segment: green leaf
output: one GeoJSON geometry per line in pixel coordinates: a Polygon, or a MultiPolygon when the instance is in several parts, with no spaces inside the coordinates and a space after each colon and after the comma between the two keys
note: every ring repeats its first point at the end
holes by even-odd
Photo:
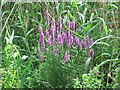
{"type": "Polygon", "coordinates": [[[108,38],[114,38],[114,35],[108,35],[110,36],[106,36],[99,39],[94,42],[89,48],[90,48],[97,43],[98,43],[98,41],[108,38]]]}
{"type": "Polygon", "coordinates": [[[78,2],[73,2],[72,5],[72,7],[77,7],[76,3],[78,2]]]}
{"type": "Polygon", "coordinates": [[[82,17],[83,23],[84,25],[85,23],[85,16],[82,14],[78,12],[77,13],[82,17]]]}
{"type": "Polygon", "coordinates": [[[26,33],[26,37],[27,36],[35,29],[32,29],[26,33]]]}
{"type": "Polygon", "coordinates": [[[99,67],[111,61],[114,62],[113,65],[116,64],[114,63],[120,59],[117,58],[115,59],[109,59],[104,61],[98,65],[99,67]]]}
{"type": "Polygon", "coordinates": [[[98,56],[93,60],[96,60],[100,57],[105,55],[108,56],[112,56],[108,53],[102,53],[102,54],[98,56]]]}
{"type": "Polygon", "coordinates": [[[29,56],[23,55],[24,56],[20,58],[23,60],[26,60],[28,57],[29,56]]]}
{"type": "Polygon", "coordinates": [[[95,44],[100,44],[109,46],[110,45],[104,42],[98,42],[95,44]]]}
{"type": "Polygon", "coordinates": [[[118,6],[114,4],[110,4],[112,7],[118,9],[119,6],[118,6]]]}
{"type": "Polygon", "coordinates": [[[111,61],[110,59],[103,61],[102,63],[98,65],[99,67],[111,61]]]}
{"type": "Polygon", "coordinates": [[[91,24],[93,20],[94,13],[91,13],[90,22],[91,24]]]}
{"type": "Polygon", "coordinates": [[[15,58],[20,54],[17,52],[15,52],[13,55],[14,59],[15,58]]]}
{"type": "Polygon", "coordinates": [[[106,35],[108,35],[108,31],[107,26],[103,18],[98,17],[103,23],[103,27],[106,33],[106,35]]]}
{"type": "Polygon", "coordinates": [[[101,21],[99,21],[99,22],[87,31],[87,33],[91,32],[92,31],[99,26],[97,25],[100,25],[101,21]]]}
{"type": "Polygon", "coordinates": [[[88,69],[91,59],[92,58],[88,58],[85,64],[85,73],[87,73],[87,72],[89,68],[88,69]]]}
{"type": "Polygon", "coordinates": [[[69,10],[68,14],[74,21],[75,19],[75,18],[70,12],[69,10]]]}
{"type": "Polygon", "coordinates": [[[32,60],[31,60],[22,72],[20,76],[21,80],[21,84],[20,82],[19,87],[23,88],[24,86],[23,85],[25,81],[25,77],[27,74],[28,72],[26,71],[30,69],[28,68],[30,68],[32,64],[32,60]]]}
{"type": "Polygon", "coordinates": [[[88,24],[85,30],[88,31],[91,27],[93,25],[89,24],[88,24]]]}
{"type": "Polygon", "coordinates": [[[12,35],[11,35],[9,43],[11,44],[13,40],[14,35],[14,31],[13,29],[12,35]]]}
{"type": "Polygon", "coordinates": [[[85,38],[83,36],[73,31],[67,27],[65,25],[66,29],[67,29],[71,32],[78,36],[82,38],[85,38]]]}
{"type": "Polygon", "coordinates": [[[9,41],[8,37],[5,37],[6,42],[8,45],[9,41]]]}

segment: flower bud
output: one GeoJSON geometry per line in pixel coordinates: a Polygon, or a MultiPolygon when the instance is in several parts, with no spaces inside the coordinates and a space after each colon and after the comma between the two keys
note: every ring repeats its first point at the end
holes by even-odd
{"type": "Polygon", "coordinates": [[[40,38],[40,42],[41,46],[45,47],[44,36],[44,32],[43,34],[42,28],[43,27],[39,26],[39,30],[40,38]]]}
{"type": "Polygon", "coordinates": [[[63,39],[61,34],[60,33],[57,37],[57,40],[60,45],[63,45],[63,39]]]}
{"type": "Polygon", "coordinates": [[[62,18],[60,16],[58,19],[58,32],[61,32],[62,28],[62,18]]]}
{"type": "Polygon", "coordinates": [[[64,63],[66,63],[70,58],[70,54],[66,52],[64,56],[64,63]]]}
{"type": "Polygon", "coordinates": [[[39,46],[38,48],[38,53],[42,53],[42,52],[39,46]]]}
{"type": "Polygon", "coordinates": [[[46,11],[46,25],[50,26],[49,25],[49,14],[47,9],[46,11]]]}
{"type": "MultiPolygon", "coordinates": [[[[75,31],[75,21],[72,21],[72,31],[76,32],[75,31]]],[[[75,33],[71,34],[74,35],[74,34],[75,33]]]]}
{"type": "Polygon", "coordinates": [[[89,57],[94,58],[94,50],[92,49],[90,49],[89,53],[89,57]]]}
{"type": "MultiPolygon", "coordinates": [[[[70,38],[70,31],[67,29],[66,30],[67,39],[68,38],[70,38]]],[[[67,28],[68,28],[70,29],[70,21],[68,20],[67,24],[67,28]]]]}
{"type": "Polygon", "coordinates": [[[74,43],[77,48],[79,44],[79,38],[77,37],[74,38],[74,43]]]}

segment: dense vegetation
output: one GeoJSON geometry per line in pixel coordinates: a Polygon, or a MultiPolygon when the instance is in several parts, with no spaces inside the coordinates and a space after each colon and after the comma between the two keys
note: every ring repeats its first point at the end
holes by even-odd
{"type": "Polygon", "coordinates": [[[63,2],[59,3],[52,2],[46,3],[44,2],[40,3],[36,2],[32,3],[17,3],[1,2],[2,14],[1,12],[2,22],[2,28],[0,32],[2,41],[2,47],[1,56],[2,54],[1,62],[1,66],[0,73],[1,71],[0,87],[5,88],[33,88],[38,87],[60,88],[119,88],[120,84],[120,13],[120,3],[118,2],[109,3],[91,2],[63,2]]]}

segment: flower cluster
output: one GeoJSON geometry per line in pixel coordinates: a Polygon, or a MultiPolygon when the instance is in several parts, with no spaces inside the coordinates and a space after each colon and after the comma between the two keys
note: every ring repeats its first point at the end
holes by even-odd
{"type": "MultiPolygon", "coordinates": [[[[67,48],[71,48],[69,47],[73,46],[77,48],[80,48],[81,51],[84,47],[85,50],[88,50],[91,45],[92,45],[93,41],[93,39],[91,39],[87,36],[84,36],[84,40],[80,40],[79,37],[76,36],[72,33],[69,31],[71,30],[75,32],[76,32],[76,23],[77,22],[73,21],[72,22],[68,20],[67,23],[67,29],[65,30],[63,30],[62,25],[62,19],[61,15],[58,19],[57,25],[56,26],[55,20],[53,17],[51,23],[50,22],[49,13],[47,9],[46,11],[46,25],[47,27],[45,32],[43,32],[42,27],[43,26],[39,26],[40,42],[40,46],[45,49],[48,47],[46,46],[54,46],[56,45],[63,46],[63,43],[67,48]],[[44,40],[45,36],[47,40],[45,42],[45,38],[44,40]]],[[[64,63],[66,63],[70,58],[70,53],[69,55],[68,51],[66,51],[63,57],[64,63]]],[[[94,56],[94,51],[92,48],[89,52],[89,55],[88,56],[93,58],[94,56]]],[[[59,51],[59,49],[55,49],[51,52],[54,53],[56,55],[58,55],[59,51]]],[[[44,60],[43,54],[41,56],[40,55],[41,61],[45,61],[44,60]]],[[[39,49],[41,48],[38,48],[38,51],[41,55],[42,51],[39,49]]]]}

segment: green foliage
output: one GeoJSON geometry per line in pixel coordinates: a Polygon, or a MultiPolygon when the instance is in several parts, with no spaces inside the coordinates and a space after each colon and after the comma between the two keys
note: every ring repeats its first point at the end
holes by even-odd
{"type": "Polygon", "coordinates": [[[82,77],[81,83],[80,81],[77,77],[77,79],[74,79],[74,83],[73,87],[76,88],[103,88],[104,87],[103,84],[103,79],[104,75],[101,73],[100,72],[98,67],[94,67],[92,71],[91,69],[87,75],[87,73],[83,74],[82,73],[81,79],[82,77]]]}
{"type": "Polygon", "coordinates": [[[119,88],[120,78],[120,48],[120,33],[119,20],[120,16],[118,14],[119,6],[119,2],[100,3],[100,2],[77,2],[60,2],[52,3],[54,2],[40,3],[36,2],[32,3],[10,3],[6,1],[2,0],[1,3],[2,11],[1,15],[3,26],[0,32],[0,39],[2,43],[2,50],[0,53],[2,56],[0,66],[1,77],[0,83],[0,87],[7,88],[38,88],[36,87],[45,88],[86,88],[119,88]],[[63,30],[67,29],[66,28],[66,21],[69,20],[71,21],[74,20],[76,21],[76,28],[77,32],[73,32],[70,28],[69,30],[77,36],[79,37],[82,42],[84,35],[88,35],[94,39],[94,43],[89,47],[88,51],[83,49],[84,50],[77,49],[76,47],[72,47],[68,49],[64,45],[64,47],[55,46],[57,47],[48,47],[48,51],[42,49],[44,57],[44,62],[40,62],[40,55],[37,50],[37,48],[39,45],[39,40],[38,25],[42,25],[44,33],[46,28],[45,15],[45,10],[48,10],[50,14],[50,19],[55,18],[57,25],[57,18],[61,15],[63,19],[63,30]],[[63,63],[63,56],[67,49],[71,56],[67,63],[63,63]],[[95,51],[95,57],[92,59],[88,57],[88,52],[92,47],[95,51]],[[52,53],[53,49],[59,49],[60,51],[57,56],[52,53]]]}
{"type": "Polygon", "coordinates": [[[103,86],[102,83],[102,78],[100,78],[104,76],[97,74],[100,73],[97,67],[94,67],[93,70],[92,70],[87,74],[83,74],[82,76],[82,80],[83,88],[101,88],[103,86]]]}

